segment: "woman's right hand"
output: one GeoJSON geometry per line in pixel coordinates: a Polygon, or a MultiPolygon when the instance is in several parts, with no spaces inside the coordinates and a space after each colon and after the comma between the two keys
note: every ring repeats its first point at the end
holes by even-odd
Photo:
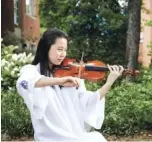
{"type": "Polygon", "coordinates": [[[68,76],[64,77],[59,78],[60,82],[59,80],[60,83],[58,84],[65,87],[79,87],[80,81],[80,79],[76,77],[68,76]]]}

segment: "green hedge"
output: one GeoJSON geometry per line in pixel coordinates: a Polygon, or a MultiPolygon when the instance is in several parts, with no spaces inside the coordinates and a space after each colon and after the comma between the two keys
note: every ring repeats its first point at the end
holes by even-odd
{"type": "Polygon", "coordinates": [[[1,96],[1,116],[1,130],[2,134],[8,134],[10,136],[14,136],[29,135],[33,135],[33,131],[31,121],[29,112],[23,101],[23,99],[18,94],[16,91],[2,91],[1,96]]]}
{"type": "Polygon", "coordinates": [[[123,134],[127,135],[138,131],[142,129],[147,129],[150,124],[152,127],[152,82],[144,85],[143,84],[127,83],[124,82],[121,86],[116,87],[109,93],[107,97],[106,108],[106,116],[104,124],[104,133],[120,134],[118,135],[123,134]]]}
{"type": "Polygon", "coordinates": [[[106,115],[103,128],[102,130],[106,133],[124,135],[132,134],[135,132],[141,131],[143,129],[148,129],[152,130],[152,69],[151,67],[147,70],[142,70],[140,75],[137,79],[135,83],[126,82],[126,81],[121,82],[121,84],[116,86],[111,90],[107,96],[106,107],[106,115]]]}

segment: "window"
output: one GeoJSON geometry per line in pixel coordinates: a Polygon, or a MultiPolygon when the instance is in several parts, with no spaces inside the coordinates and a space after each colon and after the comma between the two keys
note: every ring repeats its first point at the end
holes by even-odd
{"type": "Polygon", "coordinates": [[[36,9],[35,5],[34,0],[26,0],[26,13],[31,16],[35,17],[36,15],[36,9]]]}
{"type": "Polygon", "coordinates": [[[14,24],[18,25],[19,23],[19,0],[14,0],[14,24]]]}

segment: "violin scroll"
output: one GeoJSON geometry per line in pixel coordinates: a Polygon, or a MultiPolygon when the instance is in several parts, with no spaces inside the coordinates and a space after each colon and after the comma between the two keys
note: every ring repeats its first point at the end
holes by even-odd
{"type": "Polygon", "coordinates": [[[127,75],[125,76],[129,75],[134,76],[138,76],[140,74],[139,70],[128,69],[124,69],[123,75],[127,75]]]}

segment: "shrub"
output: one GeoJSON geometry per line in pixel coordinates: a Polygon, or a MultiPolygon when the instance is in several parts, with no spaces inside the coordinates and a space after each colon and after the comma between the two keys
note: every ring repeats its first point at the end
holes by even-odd
{"type": "Polygon", "coordinates": [[[2,57],[1,64],[2,76],[1,80],[2,85],[2,89],[8,90],[8,89],[10,90],[15,88],[16,81],[19,75],[19,72],[23,65],[24,66],[26,64],[31,63],[31,62],[33,59],[33,57],[31,53],[27,55],[26,55],[25,51],[24,53],[17,54],[13,53],[14,49],[16,49],[19,47],[11,45],[9,46],[3,46],[2,51],[2,57]]]}
{"type": "Polygon", "coordinates": [[[33,131],[32,128],[31,119],[30,121],[29,113],[26,107],[23,102],[22,98],[20,97],[16,91],[16,81],[19,76],[19,72],[22,66],[31,62],[33,58],[32,54],[30,54],[26,55],[26,53],[16,54],[12,52],[19,47],[15,46],[12,45],[8,46],[3,45],[2,52],[2,58],[1,63],[2,75],[1,79],[2,85],[1,84],[2,89],[1,98],[1,108],[2,106],[1,121],[2,125],[1,129],[3,134],[7,134],[10,136],[30,135],[31,135],[33,131]]]}
{"type": "Polygon", "coordinates": [[[122,134],[124,135],[133,134],[138,131],[142,129],[151,129],[152,131],[152,69],[147,69],[149,70],[143,70],[140,77],[137,80],[137,82],[132,83],[124,81],[118,86],[116,86],[109,92],[107,96],[106,107],[106,111],[104,125],[102,130],[106,133],[113,134],[121,135],[122,134]]]}
{"type": "Polygon", "coordinates": [[[1,115],[1,130],[2,134],[6,134],[10,136],[15,136],[28,135],[32,135],[33,133],[32,125],[31,122],[30,115],[28,110],[23,102],[23,100],[18,94],[16,91],[2,91],[1,98],[1,108],[2,106],[1,115]]]}

